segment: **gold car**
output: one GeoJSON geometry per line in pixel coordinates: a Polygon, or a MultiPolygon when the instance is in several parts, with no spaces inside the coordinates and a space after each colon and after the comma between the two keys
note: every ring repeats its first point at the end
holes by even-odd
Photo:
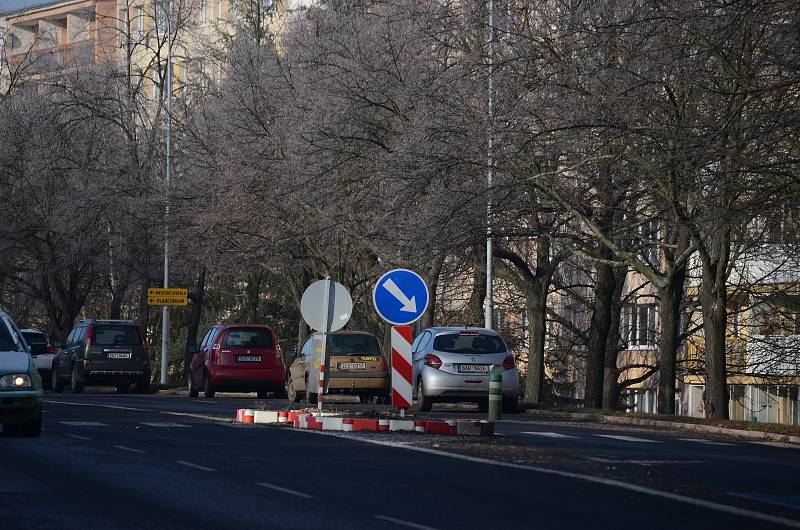
{"type": "MultiPolygon", "coordinates": [[[[366,332],[341,331],[328,334],[327,356],[328,360],[328,394],[344,394],[357,395],[362,403],[376,401],[387,401],[390,389],[390,372],[386,358],[382,355],[378,340],[375,336],[366,332]]],[[[286,391],[290,402],[298,401],[303,396],[310,403],[316,402],[318,391],[319,372],[322,350],[322,335],[316,332],[306,340],[290,367],[286,383],[286,391]]]]}

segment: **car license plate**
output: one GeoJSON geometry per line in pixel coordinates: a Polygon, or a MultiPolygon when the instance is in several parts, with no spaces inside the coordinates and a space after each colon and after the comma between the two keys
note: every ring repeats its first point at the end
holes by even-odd
{"type": "Polygon", "coordinates": [[[339,370],[366,370],[366,362],[341,362],[336,365],[339,370]]]}
{"type": "Polygon", "coordinates": [[[460,364],[457,370],[461,373],[473,373],[484,374],[489,372],[489,365],[465,364],[460,364]]]}
{"type": "Polygon", "coordinates": [[[107,354],[107,358],[110,359],[130,359],[131,357],[131,353],[129,352],[111,352],[107,354]]]}
{"type": "Polygon", "coordinates": [[[262,358],[260,355],[240,355],[236,357],[237,362],[261,362],[262,358]]]}

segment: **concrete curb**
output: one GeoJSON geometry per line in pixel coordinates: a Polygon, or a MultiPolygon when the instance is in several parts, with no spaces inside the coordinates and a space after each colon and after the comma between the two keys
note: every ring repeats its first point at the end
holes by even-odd
{"type": "Polygon", "coordinates": [[[540,410],[526,410],[525,414],[532,416],[545,416],[570,421],[604,423],[619,425],[627,425],[664,428],[677,431],[720,434],[742,438],[800,444],[800,436],[787,435],[758,431],[753,431],[689,423],[633,418],[586,413],[575,413],[555,412],[540,410]]]}
{"type": "Polygon", "coordinates": [[[450,436],[460,435],[465,436],[494,436],[494,422],[483,420],[409,420],[343,417],[328,413],[302,413],[279,411],[256,411],[249,409],[238,409],[234,420],[238,423],[273,424],[288,423],[297,429],[354,432],[417,432],[450,436]]]}

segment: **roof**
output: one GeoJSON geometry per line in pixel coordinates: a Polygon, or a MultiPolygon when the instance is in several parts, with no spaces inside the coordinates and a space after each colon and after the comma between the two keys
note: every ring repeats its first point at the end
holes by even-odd
{"type": "Polygon", "coordinates": [[[24,12],[33,8],[38,8],[66,3],[71,0],[0,0],[0,15],[10,15],[24,12]]]}
{"type": "Polygon", "coordinates": [[[434,327],[432,328],[427,328],[427,330],[432,332],[435,334],[445,333],[462,332],[477,332],[494,335],[500,335],[497,331],[486,328],[472,327],[434,327]]]}

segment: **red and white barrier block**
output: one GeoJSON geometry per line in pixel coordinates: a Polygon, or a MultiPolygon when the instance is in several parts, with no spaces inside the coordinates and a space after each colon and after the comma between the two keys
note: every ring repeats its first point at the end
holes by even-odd
{"type": "Polygon", "coordinates": [[[411,407],[412,399],[412,354],[413,328],[409,326],[393,326],[391,330],[391,338],[392,386],[392,407],[405,410],[411,407]]]}

